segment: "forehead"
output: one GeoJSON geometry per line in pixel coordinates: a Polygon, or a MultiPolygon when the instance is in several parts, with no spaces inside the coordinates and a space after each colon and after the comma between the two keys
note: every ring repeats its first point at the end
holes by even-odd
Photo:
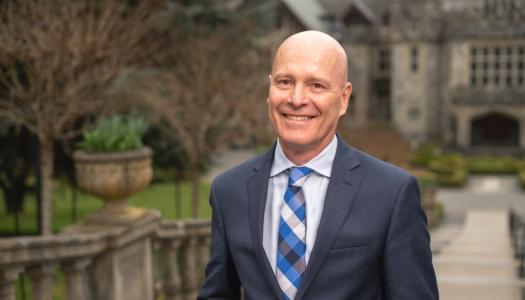
{"type": "Polygon", "coordinates": [[[341,54],[335,49],[329,45],[301,42],[291,42],[289,43],[284,43],[278,50],[275,56],[272,68],[272,74],[276,76],[289,73],[303,73],[312,75],[315,74],[319,76],[328,77],[334,80],[338,79],[345,74],[344,70],[345,66],[341,59],[341,54]]]}

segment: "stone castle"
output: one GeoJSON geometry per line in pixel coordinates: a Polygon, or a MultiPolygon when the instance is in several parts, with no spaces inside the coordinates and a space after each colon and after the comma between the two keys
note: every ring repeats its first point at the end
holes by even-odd
{"type": "Polygon", "coordinates": [[[354,88],[349,115],[354,126],[365,126],[371,122],[384,121],[389,122],[412,143],[438,142],[446,146],[466,151],[488,153],[525,153],[525,0],[281,0],[278,23],[280,27],[290,33],[307,29],[320,30],[329,33],[342,42],[350,56],[349,75],[354,88]]]}

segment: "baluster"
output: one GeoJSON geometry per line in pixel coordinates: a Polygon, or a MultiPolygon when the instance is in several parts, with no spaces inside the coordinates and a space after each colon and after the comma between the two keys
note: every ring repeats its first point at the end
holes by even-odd
{"type": "Polygon", "coordinates": [[[199,258],[197,270],[198,276],[198,285],[200,285],[203,281],[205,277],[205,268],[209,259],[210,249],[209,250],[210,241],[210,237],[208,236],[204,236],[199,239],[199,258]]]}
{"type": "Polygon", "coordinates": [[[64,263],[63,268],[65,275],[65,300],[87,300],[90,298],[88,292],[86,273],[86,267],[91,263],[91,259],[81,259],[70,262],[64,263]]]}
{"type": "Polygon", "coordinates": [[[5,300],[16,300],[15,289],[15,284],[18,277],[23,271],[23,267],[6,267],[8,268],[1,267],[4,268],[0,270],[0,299],[5,300]]]}
{"type": "Polygon", "coordinates": [[[189,237],[184,247],[182,263],[183,263],[182,273],[184,292],[185,296],[184,299],[195,299],[197,286],[196,268],[197,266],[197,252],[196,254],[197,238],[195,237],[189,237]]]}
{"type": "Polygon", "coordinates": [[[29,268],[27,274],[31,281],[33,300],[52,300],[53,282],[53,277],[54,271],[57,265],[56,263],[48,264],[50,263],[41,265],[29,268]]]}
{"type": "Polygon", "coordinates": [[[158,239],[155,240],[152,240],[151,244],[152,248],[152,254],[151,260],[153,279],[153,286],[154,294],[153,299],[159,299],[163,294],[164,296],[163,287],[164,283],[163,282],[162,273],[164,268],[159,265],[163,264],[164,258],[161,248],[162,241],[158,239]]]}
{"type": "Polygon", "coordinates": [[[182,242],[178,239],[174,240],[167,241],[162,244],[162,258],[161,262],[163,265],[163,284],[162,284],[164,295],[167,300],[174,300],[178,299],[177,294],[180,294],[181,286],[181,280],[180,271],[178,267],[178,259],[177,254],[179,250],[182,242]]]}

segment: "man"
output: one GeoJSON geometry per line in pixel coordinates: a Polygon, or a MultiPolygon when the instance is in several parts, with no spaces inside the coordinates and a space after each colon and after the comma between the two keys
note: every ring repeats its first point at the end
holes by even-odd
{"type": "Polygon", "coordinates": [[[204,283],[197,299],[239,299],[241,286],[246,299],[301,299],[308,300],[354,299],[358,300],[377,299],[421,300],[438,298],[437,286],[431,259],[426,219],[420,205],[419,192],[415,179],[406,172],[351,148],[335,134],[339,118],[345,114],[352,88],[347,79],[347,58],[344,50],[336,40],[321,32],[307,31],[293,35],[283,42],[276,53],[271,71],[268,104],[270,121],[278,138],[277,142],[266,154],[238,166],[217,177],[212,185],[210,202],[213,209],[212,224],[212,249],[204,283]]]}

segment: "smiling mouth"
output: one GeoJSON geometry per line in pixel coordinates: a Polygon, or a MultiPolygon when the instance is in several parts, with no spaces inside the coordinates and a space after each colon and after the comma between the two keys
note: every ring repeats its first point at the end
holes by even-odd
{"type": "Polygon", "coordinates": [[[287,119],[295,121],[307,121],[312,119],[316,116],[300,115],[283,114],[285,113],[281,114],[287,119]]]}

